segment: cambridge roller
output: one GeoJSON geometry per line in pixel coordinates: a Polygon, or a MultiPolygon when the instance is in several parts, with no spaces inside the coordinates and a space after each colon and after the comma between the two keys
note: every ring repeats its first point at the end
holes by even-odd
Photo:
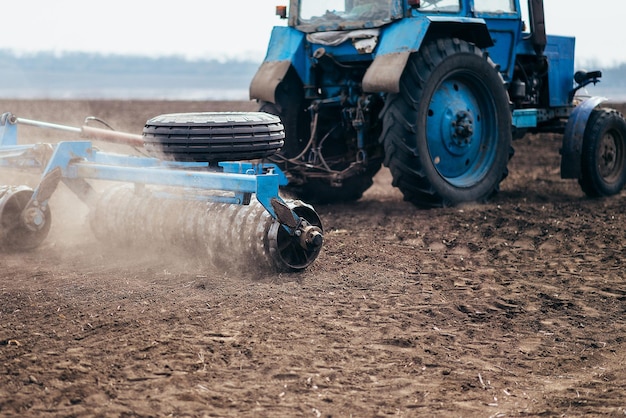
{"type": "Polygon", "coordinates": [[[287,212],[292,211],[298,215],[302,223],[299,231],[292,236],[254,197],[248,205],[236,205],[224,203],[161,197],[163,191],[145,189],[138,191],[132,186],[125,185],[111,188],[104,193],[91,213],[90,225],[94,233],[100,240],[122,246],[149,248],[175,246],[222,269],[244,270],[250,266],[263,269],[298,270],[307,267],[318,254],[322,243],[321,220],[310,206],[298,201],[287,201],[281,203],[287,212]]]}
{"type": "Polygon", "coordinates": [[[146,122],[142,136],[84,125],[79,128],[20,118],[7,112],[0,117],[0,168],[34,171],[42,174],[37,187],[0,185],[0,249],[12,251],[33,249],[45,240],[52,220],[49,200],[61,181],[90,208],[89,223],[97,239],[117,246],[166,248],[173,245],[223,270],[251,270],[296,271],[305,269],[316,259],[323,245],[323,224],[312,206],[300,201],[284,200],[279,196],[279,187],[288,181],[276,165],[264,163],[263,159],[277,151],[283,145],[284,129],[278,117],[261,112],[212,112],[161,115],[146,122]],[[127,144],[146,153],[151,157],[105,153],[96,149],[90,141],[75,140],[49,144],[20,145],[17,141],[17,126],[21,124],[66,131],[94,140],[127,144]],[[116,185],[102,192],[97,191],[88,180],[114,181],[116,185]]]}

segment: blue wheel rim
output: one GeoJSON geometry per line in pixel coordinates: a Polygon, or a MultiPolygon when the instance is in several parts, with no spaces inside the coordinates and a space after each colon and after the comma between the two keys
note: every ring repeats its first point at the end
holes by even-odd
{"type": "Polygon", "coordinates": [[[426,137],[431,162],[439,174],[449,183],[456,187],[471,187],[477,184],[487,175],[495,160],[498,139],[496,109],[491,92],[475,75],[456,74],[445,79],[434,92],[430,101],[426,124],[426,137]]]}

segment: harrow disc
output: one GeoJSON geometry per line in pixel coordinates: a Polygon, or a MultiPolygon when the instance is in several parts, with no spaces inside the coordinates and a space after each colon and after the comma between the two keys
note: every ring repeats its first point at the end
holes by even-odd
{"type": "Polygon", "coordinates": [[[202,113],[184,113],[160,115],[147,121],[143,131],[144,149],[153,156],[177,161],[198,162],[213,162],[247,160],[263,158],[273,155],[283,146],[285,135],[284,128],[279,117],[261,112],[206,112],[202,113]]]}
{"type": "Polygon", "coordinates": [[[33,194],[33,190],[26,186],[0,186],[0,248],[11,251],[29,250],[38,247],[47,236],[50,229],[51,221],[51,214],[48,205],[44,210],[33,215],[38,218],[35,222],[31,222],[29,227],[23,217],[23,211],[29,202],[33,194]]]}
{"type": "MultiPolygon", "coordinates": [[[[321,249],[321,245],[317,245],[305,248],[297,240],[290,236],[284,228],[277,222],[273,222],[268,232],[268,236],[271,256],[274,262],[280,270],[294,270],[304,269],[313,262],[318,255],[321,249]]],[[[312,227],[318,228],[321,233],[323,228],[320,218],[311,206],[305,204],[298,200],[287,202],[287,206],[297,214],[301,218],[305,219],[312,227]]]]}
{"type": "MultiPolygon", "coordinates": [[[[120,185],[107,190],[98,201],[90,216],[92,230],[98,239],[121,247],[154,248],[166,251],[173,246],[222,270],[243,272],[260,270],[291,271],[304,269],[314,261],[320,251],[320,246],[303,248],[298,239],[289,235],[269,214],[259,202],[253,199],[249,205],[240,205],[183,199],[179,196],[168,194],[162,189],[136,188],[130,185],[120,185]]],[[[287,203],[298,215],[321,230],[321,221],[311,206],[296,201],[287,203]]]]}

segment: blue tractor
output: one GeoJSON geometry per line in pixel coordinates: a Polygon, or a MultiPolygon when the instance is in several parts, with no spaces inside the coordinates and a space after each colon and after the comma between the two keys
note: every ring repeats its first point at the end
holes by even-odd
{"type": "Polygon", "coordinates": [[[577,179],[585,194],[594,197],[618,194],[626,182],[626,123],[621,113],[601,106],[606,98],[582,96],[580,90],[599,81],[602,72],[574,72],[575,38],[546,35],[543,0],[529,0],[526,5],[517,0],[291,0],[289,7],[277,7],[277,11],[289,24],[273,28],[266,57],[250,84],[250,98],[258,100],[261,111],[280,116],[287,133],[282,151],[271,157],[289,177],[288,191],[309,202],[330,202],[358,200],[383,164],[391,170],[393,185],[401,190],[406,200],[425,207],[452,206],[468,202],[483,202],[495,194],[508,173],[507,164],[513,153],[512,141],[529,133],[549,132],[563,134],[561,177],[577,179]]]}

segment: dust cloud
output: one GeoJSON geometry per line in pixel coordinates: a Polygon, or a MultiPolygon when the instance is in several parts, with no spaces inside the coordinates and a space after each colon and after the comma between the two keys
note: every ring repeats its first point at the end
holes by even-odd
{"type": "Polygon", "coordinates": [[[226,272],[245,274],[247,270],[270,269],[272,265],[266,247],[266,237],[270,222],[269,217],[259,203],[245,206],[212,203],[158,196],[167,192],[161,188],[142,188],[137,191],[133,185],[124,183],[95,185],[99,196],[95,205],[90,208],[62,184],[50,203],[53,214],[52,227],[43,249],[56,251],[60,257],[65,254],[74,259],[79,253],[83,259],[100,258],[100,262],[109,261],[112,267],[136,270],[162,265],[171,271],[195,271],[214,274],[226,272]]]}

